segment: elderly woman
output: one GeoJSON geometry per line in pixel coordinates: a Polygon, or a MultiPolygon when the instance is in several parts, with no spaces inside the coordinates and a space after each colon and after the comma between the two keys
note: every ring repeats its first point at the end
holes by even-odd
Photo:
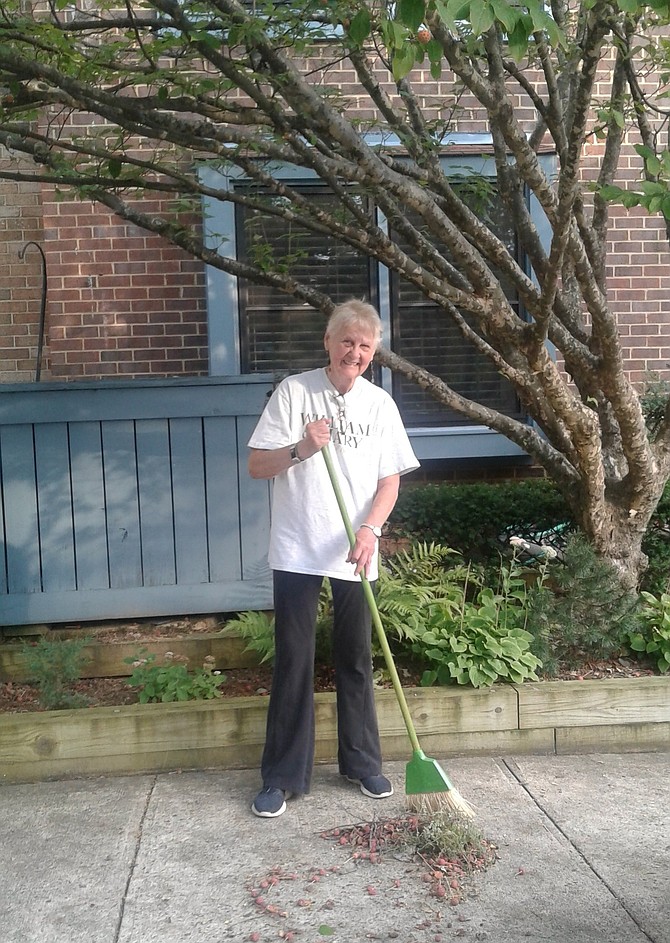
{"type": "Polygon", "coordinates": [[[373,799],[392,795],[392,784],[382,775],[380,742],[374,700],[371,648],[371,618],[359,577],[363,571],[372,583],[378,575],[378,541],[383,526],[397,499],[400,475],[419,467],[394,401],[387,393],[363,378],[381,338],[381,320],[373,306],[353,299],[334,308],[323,337],[329,365],[284,379],[273,393],[250,439],[249,473],[255,479],[274,479],[269,561],[273,573],[276,653],[261,771],[263,786],[251,808],[260,817],[277,817],[286,810],[286,798],[309,792],[314,754],[313,682],[316,614],[323,577],[330,578],[334,606],[333,651],[337,696],[339,771],[373,799]],[[321,452],[328,442],[355,532],[355,545],[351,549],[321,452]]]}

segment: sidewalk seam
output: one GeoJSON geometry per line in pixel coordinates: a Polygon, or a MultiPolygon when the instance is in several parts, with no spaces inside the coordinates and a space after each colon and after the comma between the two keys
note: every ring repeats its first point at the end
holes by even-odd
{"type": "Polygon", "coordinates": [[[159,777],[155,774],[149,787],[137,830],[137,837],[134,850],[120,904],[118,917],[113,940],[113,943],[118,943],[123,923],[125,912],[125,907],[131,883],[136,867],[143,836],[143,828],[147,816],[150,803],[159,777]]]}
{"type": "Polygon", "coordinates": [[[552,824],[569,845],[575,851],[592,873],[624,911],[632,922],[650,943],[663,943],[649,934],[632,913],[626,904],[604,877],[591,862],[584,851],[573,841],[560,824],[541,803],[533,793],[515,763],[502,756],[501,761],[512,777],[521,787],[538,809],[552,824]]]}

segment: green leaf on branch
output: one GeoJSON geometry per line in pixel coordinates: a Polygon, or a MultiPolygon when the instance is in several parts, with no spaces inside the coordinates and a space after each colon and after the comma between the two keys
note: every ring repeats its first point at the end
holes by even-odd
{"type": "Polygon", "coordinates": [[[644,180],[640,184],[640,189],[644,195],[649,198],[656,196],[664,196],[668,191],[668,185],[660,182],[644,180]]]}
{"type": "Polygon", "coordinates": [[[425,17],[425,7],[424,0],[400,0],[398,11],[398,17],[401,22],[414,32],[418,30],[424,21],[425,17]]]}
{"type": "Polygon", "coordinates": [[[403,49],[407,44],[407,30],[399,22],[389,19],[382,21],[380,29],[387,48],[390,52],[403,49]]]}
{"type": "Polygon", "coordinates": [[[444,54],[441,44],[436,39],[431,39],[426,45],[426,50],[430,63],[440,63],[444,54]]]}
{"type": "Polygon", "coordinates": [[[656,155],[652,155],[646,159],[645,163],[647,171],[652,175],[657,176],[661,173],[662,169],[662,162],[656,155]]]}
{"type": "Polygon", "coordinates": [[[358,45],[365,41],[370,34],[371,27],[370,12],[365,8],[361,8],[352,19],[347,30],[348,35],[352,42],[358,45]]]}
{"type": "Polygon", "coordinates": [[[527,18],[524,16],[518,19],[513,29],[508,36],[508,41],[509,53],[516,63],[524,59],[528,51],[529,33],[527,18]]]}
{"type": "Polygon", "coordinates": [[[634,148],[638,155],[642,157],[645,160],[656,155],[653,149],[646,145],[640,144],[635,144],[634,148]]]}
{"type": "Polygon", "coordinates": [[[459,24],[469,20],[470,3],[466,0],[448,0],[446,7],[442,2],[436,3],[436,9],[441,18],[452,31],[458,32],[459,24]]]}
{"type": "Polygon", "coordinates": [[[492,0],[491,5],[493,11],[496,18],[502,25],[508,35],[513,31],[520,16],[518,8],[512,6],[504,0],[492,0]]]}
{"type": "Polygon", "coordinates": [[[561,46],[564,42],[565,38],[563,33],[551,16],[542,8],[529,5],[529,9],[534,31],[544,32],[550,45],[553,47],[561,46]]]}
{"type": "Polygon", "coordinates": [[[599,194],[603,200],[610,202],[620,200],[626,191],[615,185],[605,185],[598,190],[599,194]]]}
{"type": "Polygon", "coordinates": [[[622,191],[621,202],[624,207],[628,209],[640,205],[641,199],[639,194],[633,191],[622,191]]]}
{"type": "Polygon", "coordinates": [[[613,121],[619,128],[624,129],[625,125],[625,121],[623,113],[617,110],[613,110],[611,113],[613,121]]]}
{"type": "Polygon", "coordinates": [[[494,23],[494,15],[492,7],[483,0],[472,0],[470,7],[470,21],[474,35],[480,36],[488,31],[494,23]]]}
{"type": "Polygon", "coordinates": [[[392,72],[395,80],[399,81],[406,77],[414,66],[416,59],[416,51],[412,45],[407,44],[402,48],[397,50],[393,56],[392,63],[392,72]]]}

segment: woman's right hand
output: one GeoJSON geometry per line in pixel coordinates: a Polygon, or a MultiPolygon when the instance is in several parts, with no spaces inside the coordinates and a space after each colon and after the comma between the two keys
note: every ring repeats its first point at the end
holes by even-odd
{"type": "Polygon", "coordinates": [[[322,449],[330,440],[330,431],[331,425],[330,420],[324,418],[307,423],[302,440],[300,441],[298,449],[300,455],[303,460],[314,455],[322,449]]]}

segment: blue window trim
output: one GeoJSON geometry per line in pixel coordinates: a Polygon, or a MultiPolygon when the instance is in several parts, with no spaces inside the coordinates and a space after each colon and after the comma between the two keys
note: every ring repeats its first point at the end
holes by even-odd
{"type": "MultiPolygon", "coordinates": [[[[241,376],[238,278],[207,265],[206,277],[209,342],[209,376],[241,376]],[[216,312],[224,312],[226,316],[217,316],[216,312]]],[[[480,425],[450,427],[422,427],[407,429],[418,460],[447,459],[523,458],[525,452],[501,434],[480,425]]],[[[205,197],[203,203],[205,243],[211,249],[223,248],[228,256],[236,257],[235,211],[233,205],[205,197]]],[[[495,168],[491,157],[460,153],[448,154],[449,146],[486,147],[492,145],[489,134],[454,134],[445,140],[445,153],[442,158],[443,165],[458,168],[459,172],[488,173],[493,176],[495,168]]],[[[243,173],[235,168],[218,169],[204,164],[200,170],[201,181],[212,188],[230,189],[236,181],[245,179],[243,173]]],[[[379,308],[386,336],[390,336],[390,271],[379,263],[379,308]]],[[[274,165],[273,174],[283,180],[317,180],[315,173],[294,166],[274,165]]],[[[549,247],[551,236],[549,224],[536,199],[531,195],[531,212],[543,242],[549,247]]],[[[381,132],[366,136],[370,146],[391,147],[400,143],[395,136],[381,132]]],[[[548,154],[538,157],[549,174],[555,165],[555,155],[548,154]]],[[[392,372],[385,367],[382,371],[382,386],[391,392],[392,372]]],[[[385,220],[380,216],[380,225],[385,226],[385,220]]]]}

